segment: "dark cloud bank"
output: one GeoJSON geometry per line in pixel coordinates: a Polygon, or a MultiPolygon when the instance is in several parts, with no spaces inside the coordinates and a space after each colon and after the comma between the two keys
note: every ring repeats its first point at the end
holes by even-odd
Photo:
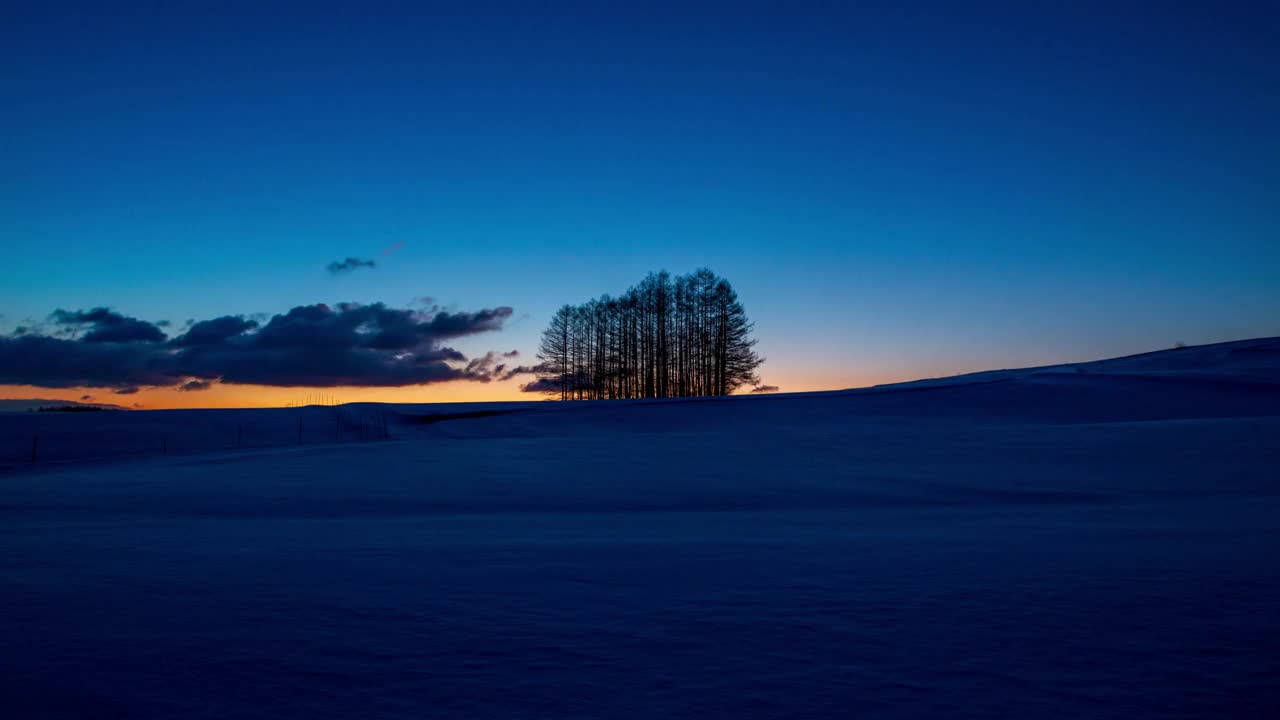
{"type": "Polygon", "coordinates": [[[176,387],[185,391],[203,391],[215,382],[280,386],[404,386],[456,380],[488,381],[512,377],[519,370],[504,362],[518,353],[490,353],[471,359],[444,344],[452,339],[500,330],[513,311],[508,306],[471,312],[448,312],[435,307],[423,310],[396,309],[380,304],[303,305],[261,321],[239,316],[226,316],[190,323],[182,333],[169,338],[158,324],[124,316],[104,307],[77,311],[56,310],[50,317],[50,325],[38,332],[28,329],[0,339],[0,384],[26,384],[47,387],[105,387],[125,395],[142,386],[176,387]]]}

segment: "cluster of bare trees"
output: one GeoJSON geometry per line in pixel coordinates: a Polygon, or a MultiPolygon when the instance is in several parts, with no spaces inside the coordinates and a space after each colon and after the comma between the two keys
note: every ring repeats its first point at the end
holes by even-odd
{"type": "Polygon", "coordinates": [[[539,349],[538,380],[526,387],[563,400],[678,397],[726,395],[743,386],[759,384],[755,371],[763,361],[753,350],[756,341],[749,336],[753,327],[729,282],[705,268],[673,279],[667,272],[653,273],[619,297],[603,296],[578,306],[564,306],[557,311],[543,335],[539,349]]]}

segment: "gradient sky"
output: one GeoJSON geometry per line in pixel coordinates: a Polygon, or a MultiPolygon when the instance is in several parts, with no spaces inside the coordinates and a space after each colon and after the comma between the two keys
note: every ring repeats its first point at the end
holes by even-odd
{"type": "MultiPolygon", "coordinates": [[[[682,273],[704,265],[731,280],[756,323],[765,381],[788,391],[839,388],[980,369],[1071,361],[1280,333],[1280,11],[1271,3],[979,2],[771,4],[470,3],[208,3],[99,3],[7,5],[0,27],[0,244],[0,332],[54,312],[103,306],[150,321],[283,312],[296,305],[350,301],[404,307],[423,295],[461,311],[508,305],[516,311],[504,330],[454,344],[468,354],[517,349],[531,363],[541,329],[556,306],[623,289],[656,268],[682,273]],[[350,256],[375,259],[378,267],[333,276],[324,266],[350,256]]],[[[97,400],[147,406],[277,404],[303,398],[307,390],[242,387],[196,393],[91,391],[97,400]]],[[[343,399],[440,400],[526,398],[510,383],[449,382],[409,390],[327,391],[343,399]]],[[[0,397],[78,397],[83,391],[10,386],[0,397]]]]}

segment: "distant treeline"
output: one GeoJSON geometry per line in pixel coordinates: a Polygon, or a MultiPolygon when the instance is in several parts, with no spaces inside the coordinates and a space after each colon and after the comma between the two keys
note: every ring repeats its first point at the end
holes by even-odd
{"type": "Polygon", "coordinates": [[[37,412],[47,413],[52,412],[72,413],[95,412],[115,410],[112,408],[107,408],[98,406],[82,405],[62,405],[60,406],[42,406],[36,409],[37,412]]]}
{"type": "Polygon", "coordinates": [[[578,306],[565,305],[557,311],[543,335],[539,349],[538,380],[525,389],[544,392],[562,400],[682,397],[726,395],[741,387],[760,383],[755,371],[763,361],[753,349],[756,342],[750,335],[753,327],[729,282],[705,268],[674,278],[666,272],[653,273],[619,297],[603,296],[578,306]]]}

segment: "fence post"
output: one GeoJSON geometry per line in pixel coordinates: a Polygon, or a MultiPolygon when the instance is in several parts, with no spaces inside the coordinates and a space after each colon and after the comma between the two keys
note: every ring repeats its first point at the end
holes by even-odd
{"type": "Polygon", "coordinates": [[[33,439],[31,457],[31,463],[35,463],[37,461],[38,451],[38,434],[33,435],[33,439]]]}
{"type": "Polygon", "coordinates": [[[243,446],[242,445],[243,431],[243,427],[240,423],[237,426],[237,447],[243,446]]]}
{"type": "Polygon", "coordinates": [[[302,444],[303,424],[301,417],[298,423],[298,437],[297,442],[299,445],[302,444]]]}
{"type": "Polygon", "coordinates": [[[167,455],[167,437],[165,437],[162,441],[162,453],[167,455]]]}

